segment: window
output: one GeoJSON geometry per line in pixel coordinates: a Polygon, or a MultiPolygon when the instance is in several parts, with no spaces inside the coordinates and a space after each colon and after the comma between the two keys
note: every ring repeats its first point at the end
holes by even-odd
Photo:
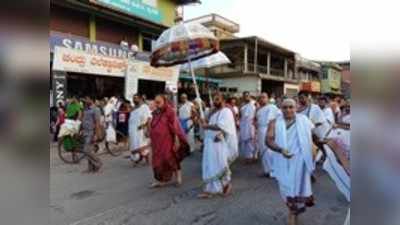
{"type": "Polygon", "coordinates": [[[157,38],[157,36],[153,34],[142,33],[142,38],[143,36],[142,43],[143,51],[151,52],[152,50],[152,42],[156,40],[157,38]]]}
{"type": "Polygon", "coordinates": [[[221,92],[226,92],[227,90],[227,88],[225,87],[220,87],[219,90],[221,92]]]}
{"type": "Polygon", "coordinates": [[[229,92],[233,92],[234,93],[238,92],[238,88],[229,88],[229,92]]]}

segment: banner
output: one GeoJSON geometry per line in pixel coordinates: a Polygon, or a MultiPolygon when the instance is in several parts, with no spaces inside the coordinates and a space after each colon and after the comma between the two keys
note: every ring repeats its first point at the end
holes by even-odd
{"type": "Polygon", "coordinates": [[[166,82],[166,86],[173,91],[175,90],[178,82],[179,76],[180,66],[170,67],[163,67],[157,68],[150,66],[149,62],[144,62],[133,60],[128,63],[129,65],[128,72],[125,78],[125,98],[132,99],[133,95],[138,91],[138,80],[141,79],[145,80],[162,81],[166,82]]]}
{"type": "Polygon", "coordinates": [[[92,54],[82,51],[59,47],[55,47],[53,66],[53,71],[61,71],[81,73],[90,74],[110,76],[123,77],[125,76],[127,65],[127,60],[119,58],[112,57],[108,57],[100,55],[92,54]]]}
{"type": "Polygon", "coordinates": [[[161,12],[158,8],[156,0],[92,0],[92,2],[111,8],[130,14],[136,16],[140,17],[144,19],[152,21],[152,22],[161,23],[163,19],[163,16],[161,12]]]}

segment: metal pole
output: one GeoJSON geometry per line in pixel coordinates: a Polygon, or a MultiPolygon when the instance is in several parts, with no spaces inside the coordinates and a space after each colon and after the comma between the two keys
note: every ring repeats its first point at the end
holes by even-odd
{"type": "Polygon", "coordinates": [[[200,108],[200,116],[203,120],[205,118],[203,108],[201,99],[197,83],[195,77],[194,70],[191,63],[191,59],[190,56],[188,60],[190,71],[191,71],[192,81],[193,81],[196,95],[196,102],[197,100],[200,108]]]}

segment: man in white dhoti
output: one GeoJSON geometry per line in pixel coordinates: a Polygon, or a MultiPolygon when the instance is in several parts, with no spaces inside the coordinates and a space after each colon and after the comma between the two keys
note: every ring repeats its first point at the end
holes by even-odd
{"type": "Polygon", "coordinates": [[[240,109],[240,115],[239,134],[239,138],[240,150],[244,156],[247,162],[254,162],[257,158],[256,144],[255,135],[255,125],[254,123],[256,108],[254,104],[251,100],[251,95],[247,91],[243,93],[243,99],[245,103],[240,109]]]}
{"type": "Polygon", "coordinates": [[[210,114],[208,123],[202,119],[202,126],[205,131],[202,167],[202,176],[205,184],[203,193],[199,194],[198,198],[208,198],[218,194],[222,194],[226,196],[230,194],[232,189],[230,164],[238,157],[238,142],[234,120],[234,117],[231,109],[224,106],[224,99],[222,95],[219,94],[214,97],[214,110],[210,114]]]}
{"type": "Polygon", "coordinates": [[[275,121],[270,122],[268,129],[267,140],[267,144],[270,149],[282,154],[276,158],[275,168],[279,168],[275,174],[278,181],[281,195],[285,201],[289,210],[288,225],[296,225],[299,214],[304,212],[306,208],[314,205],[311,181],[311,175],[315,169],[312,153],[312,130],[314,126],[308,118],[303,115],[296,113],[296,102],[292,99],[284,99],[281,109],[284,116],[278,116],[275,121]]]}
{"type": "Polygon", "coordinates": [[[179,119],[182,127],[184,131],[187,136],[187,139],[190,146],[191,151],[195,151],[195,145],[194,128],[194,124],[192,118],[192,113],[194,109],[194,105],[192,102],[188,101],[188,98],[186,94],[182,94],[180,98],[181,102],[181,105],[179,106],[178,113],[179,119]]]}
{"type": "MultiPolygon", "coordinates": [[[[298,112],[306,116],[311,120],[315,127],[313,130],[313,135],[314,133],[313,140],[314,144],[313,149],[313,153],[315,162],[322,162],[326,159],[326,154],[322,145],[328,133],[331,129],[332,125],[330,125],[321,109],[318,105],[311,103],[309,96],[309,92],[304,91],[300,91],[298,95],[299,103],[298,112]]],[[[314,183],[317,180],[314,176],[312,178],[314,183]]]]}
{"type": "Polygon", "coordinates": [[[268,177],[274,177],[273,168],[273,160],[276,156],[277,153],[273,152],[274,151],[269,150],[266,144],[266,137],[268,125],[270,121],[275,120],[280,111],[274,104],[269,103],[269,98],[267,93],[261,93],[259,101],[260,107],[256,113],[256,119],[257,137],[258,145],[260,152],[260,157],[262,162],[263,170],[262,176],[268,177]]]}
{"type": "Polygon", "coordinates": [[[136,165],[144,159],[148,162],[148,156],[150,152],[150,143],[149,139],[146,135],[147,129],[149,125],[151,118],[151,112],[149,107],[145,104],[141,95],[137,94],[133,96],[134,107],[130,114],[129,121],[129,145],[131,153],[131,161],[136,165]]]}

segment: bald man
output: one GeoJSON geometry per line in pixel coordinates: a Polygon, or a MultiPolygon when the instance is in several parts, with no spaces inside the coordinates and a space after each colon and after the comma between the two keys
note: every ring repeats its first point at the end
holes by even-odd
{"type": "Polygon", "coordinates": [[[275,167],[278,168],[275,174],[278,181],[281,195],[286,203],[289,211],[288,222],[289,225],[297,225],[297,219],[299,214],[305,212],[306,208],[314,205],[314,202],[311,183],[311,175],[315,168],[313,160],[312,149],[312,130],[314,127],[313,123],[304,115],[296,113],[296,102],[292,99],[285,99],[282,103],[281,109],[283,114],[269,124],[267,138],[267,144],[270,149],[281,154],[276,159],[276,163],[275,167]]]}

